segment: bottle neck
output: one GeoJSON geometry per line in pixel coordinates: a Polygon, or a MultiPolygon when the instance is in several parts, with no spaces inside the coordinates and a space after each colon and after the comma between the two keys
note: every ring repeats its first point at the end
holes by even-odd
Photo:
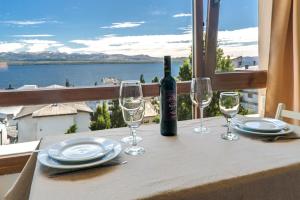
{"type": "Polygon", "coordinates": [[[164,70],[164,76],[166,77],[167,76],[171,76],[171,67],[167,65],[165,65],[164,70]]]}
{"type": "Polygon", "coordinates": [[[164,74],[165,78],[167,76],[171,76],[171,72],[169,71],[165,71],[164,74]]]}
{"type": "Polygon", "coordinates": [[[171,74],[171,57],[169,56],[165,56],[164,59],[164,74],[165,78],[166,76],[170,76],[171,74]]]}

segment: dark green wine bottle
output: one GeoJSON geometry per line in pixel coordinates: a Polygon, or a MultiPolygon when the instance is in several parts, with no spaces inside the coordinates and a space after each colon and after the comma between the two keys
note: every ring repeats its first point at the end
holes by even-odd
{"type": "Polygon", "coordinates": [[[164,59],[164,76],[160,83],[160,125],[161,135],[166,136],[173,136],[177,135],[177,98],[176,83],[175,79],[171,76],[171,57],[169,56],[165,56],[164,59]]]}

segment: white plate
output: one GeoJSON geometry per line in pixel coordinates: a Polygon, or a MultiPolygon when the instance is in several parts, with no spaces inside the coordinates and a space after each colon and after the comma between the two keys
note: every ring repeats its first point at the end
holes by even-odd
{"type": "Polygon", "coordinates": [[[278,132],[262,132],[246,130],[241,128],[237,125],[236,124],[232,124],[232,126],[233,130],[238,131],[236,132],[247,134],[251,134],[265,136],[271,136],[284,135],[289,134],[293,132],[293,128],[290,126],[288,126],[284,129],[278,132]]]}
{"type": "Polygon", "coordinates": [[[109,140],[105,138],[89,137],[77,137],[79,138],[74,138],[62,141],[58,143],[51,145],[48,149],[48,154],[51,158],[61,162],[66,162],[70,163],[71,162],[86,162],[103,157],[113,149],[113,145],[109,140]]]}
{"type": "Polygon", "coordinates": [[[247,117],[242,119],[236,120],[234,120],[233,123],[236,123],[239,127],[239,128],[250,131],[259,132],[279,132],[285,128],[287,127],[287,123],[284,122],[280,120],[269,118],[261,118],[247,117]]]}
{"type": "Polygon", "coordinates": [[[41,150],[38,154],[38,158],[39,162],[43,165],[51,168],[62,169],[75,169],[86,168],[94,166],[100,165],[113,159],[119,155],[122,150],[121,144],[118,142],[114,140],[106,139],[106,141],[113,145],[113,150],[112,150],[104,156],[99,159],[96,159],[87,163],[80,163],[68,164],[57,161],[49,157],[47,152],[49,151],[47,149],[43,150],[41,150]]]}

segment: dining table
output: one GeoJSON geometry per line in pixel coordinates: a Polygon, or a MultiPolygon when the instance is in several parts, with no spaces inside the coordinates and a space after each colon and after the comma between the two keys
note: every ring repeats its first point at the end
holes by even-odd
{"type": "MultiPolygon", "coordinates": [[[[245,134],[239,134],[239,140],[235,141],[224,140],[219,136],[227,131],[225,117],[204,118],[204,123],[211,131],[206,134],[200,134],[193,131],[195,127],[200,125],[200,120],[178,121],[178,127],[177,136],[169,137],[160,136],[160,124],[144,124],[137,129],[137,135],[144,139],[138,144],[145,148],[145,154],[138,156],[130,156],[123,152],[116,158],[122,161],[128,161],[124,164],[107,166],[100,166],[71,173],[62,174],[57,176],[49,177],[49,169],[41,165],[37,159],[38,151],[34,152],[28,161],[15,184],[6,195],[6,200],[18,199],[43,200],[126,200],[138,199],[149,200],[286,200],[300,200],[300,140],[280,140],[272,142],[267,142],[261,137],[257,137],[245,134]]],[[[109,129],[97,131],[45,137],[40,142],[39,149],[44,149],[55,143],[67,139],[82,136],[102,137],[119,140],[130,133],[129,128],[124,128],[109,129]]],[[[296,126],[295,134],[300,134],[296,126]]],[[[124,148],[128,145],[122,144],[124,148]]]]}

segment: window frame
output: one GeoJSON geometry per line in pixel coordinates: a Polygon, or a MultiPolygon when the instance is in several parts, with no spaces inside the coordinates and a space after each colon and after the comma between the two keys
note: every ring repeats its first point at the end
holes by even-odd
{"type": "Polygon", "coordinates": [[[210,77],[212,80],[212,84],[213,90],[221,90],[244,89],[265,88],[267,80],[267,70],[243,71],[237,72],[215,73],[216,65],[216,53],[218,29],[219,17],[220,4],[220,0],[208,0],[207,13],[207,23],[206,30],[205,41],[203,41],[203,33],[202,23],[197,23],[203,21],[203,16],[201,17],[203,14],[203,0],[194,0],[194,21],[197,21],[194,24],[194,30],[195,42],[194,44],[197,49],[197,44],[200,42],[199,49],[194,56],[195,61],[195,71],[198,72],[193,75],[199,77],[210,77]],[[205,50],[204,52],[202,43],[206,42],[205,50]],[[205,61],[196,61],[201,59],[202,57],[205,61]],[[200,31],[202,34],[199,34],[200,31]]]}

